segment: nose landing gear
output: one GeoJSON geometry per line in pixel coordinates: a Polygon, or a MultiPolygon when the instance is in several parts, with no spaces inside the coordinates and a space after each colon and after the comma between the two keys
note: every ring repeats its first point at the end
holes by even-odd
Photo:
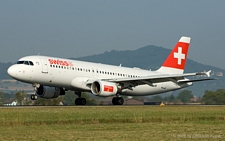
{"type": "Polygon", "coordinates": [[[37,95],[33,94],[32,94],[30,98],[32,99],[30,100],[37,100],[38,99],[37,95]]]}

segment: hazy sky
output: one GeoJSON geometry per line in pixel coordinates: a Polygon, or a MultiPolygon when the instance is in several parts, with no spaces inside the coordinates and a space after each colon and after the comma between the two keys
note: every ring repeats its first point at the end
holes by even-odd
{"type": "Polygon", "coordinates": [[[225,0],[219,0],[135,0],[109,0],[50,0],[0,0],[0,62],[15,62],[20,58],[27,55],[33,55],[37,54],[64,57],[78,57],[102,53],[106,51],[115,50],[134,50],[149,45],[155,45],[167,48],[172,49],[181,36],[189,36],[192,38],[188,58],[201,63],[216,66],[225,69],[225,0]]]}

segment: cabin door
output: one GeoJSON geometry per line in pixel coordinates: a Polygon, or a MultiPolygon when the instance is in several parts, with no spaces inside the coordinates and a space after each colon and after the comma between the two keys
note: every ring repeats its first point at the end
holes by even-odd
{"type": "Polygon", "coordinates": [[[48,65],[46,59],[41,59],[42,67],[42,73],[48,73],[48,65]]]}

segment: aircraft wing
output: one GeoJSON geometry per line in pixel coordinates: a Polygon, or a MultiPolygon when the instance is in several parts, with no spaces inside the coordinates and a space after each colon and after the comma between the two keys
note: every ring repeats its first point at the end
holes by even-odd
{"type": "Polygon", "coordinates": [[[216,78],[211,78],[209,75],[209,72],[198,72],[196,73],[177,74],[162,74],[147,76],[142,77],[128,78],[121,78],[109,79],[105,79],[102,81],[114,82],[121,83],[130,82],[135,85],[141,85],[145,84],[152,85],[153,87],[153,83],[158,83],[163,82],[172,81],[176,83],[182,83],[193,82],[200,81],[213,80],[216,78]],[[198,75],[206,75],[209,77],[205,78],[197,79],[192,80],[186,79],[183,77],[196,76],[198,75]]]}

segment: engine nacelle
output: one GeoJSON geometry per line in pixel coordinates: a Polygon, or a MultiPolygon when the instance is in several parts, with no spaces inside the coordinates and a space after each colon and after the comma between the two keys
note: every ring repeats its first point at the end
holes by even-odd
{"type": "Polygon", "coordinates": [[[115,83],[108,82],[102,81],[94,81],[91,86],[91,90],[94,95],[99,96],[112,96],[116,94],[117,94],[118,90],[118,89],[115,83]]]}
{"type": "Polygon", "coordinates": [[[57,87],[52,87],[39,85],[41,86],[38,88],[37,87],[36,95],[40,97],[49,99],[52,98],[56,98],[60,95],[64,95],[65,93],[66,92],[62,89],[57,87]]]}

